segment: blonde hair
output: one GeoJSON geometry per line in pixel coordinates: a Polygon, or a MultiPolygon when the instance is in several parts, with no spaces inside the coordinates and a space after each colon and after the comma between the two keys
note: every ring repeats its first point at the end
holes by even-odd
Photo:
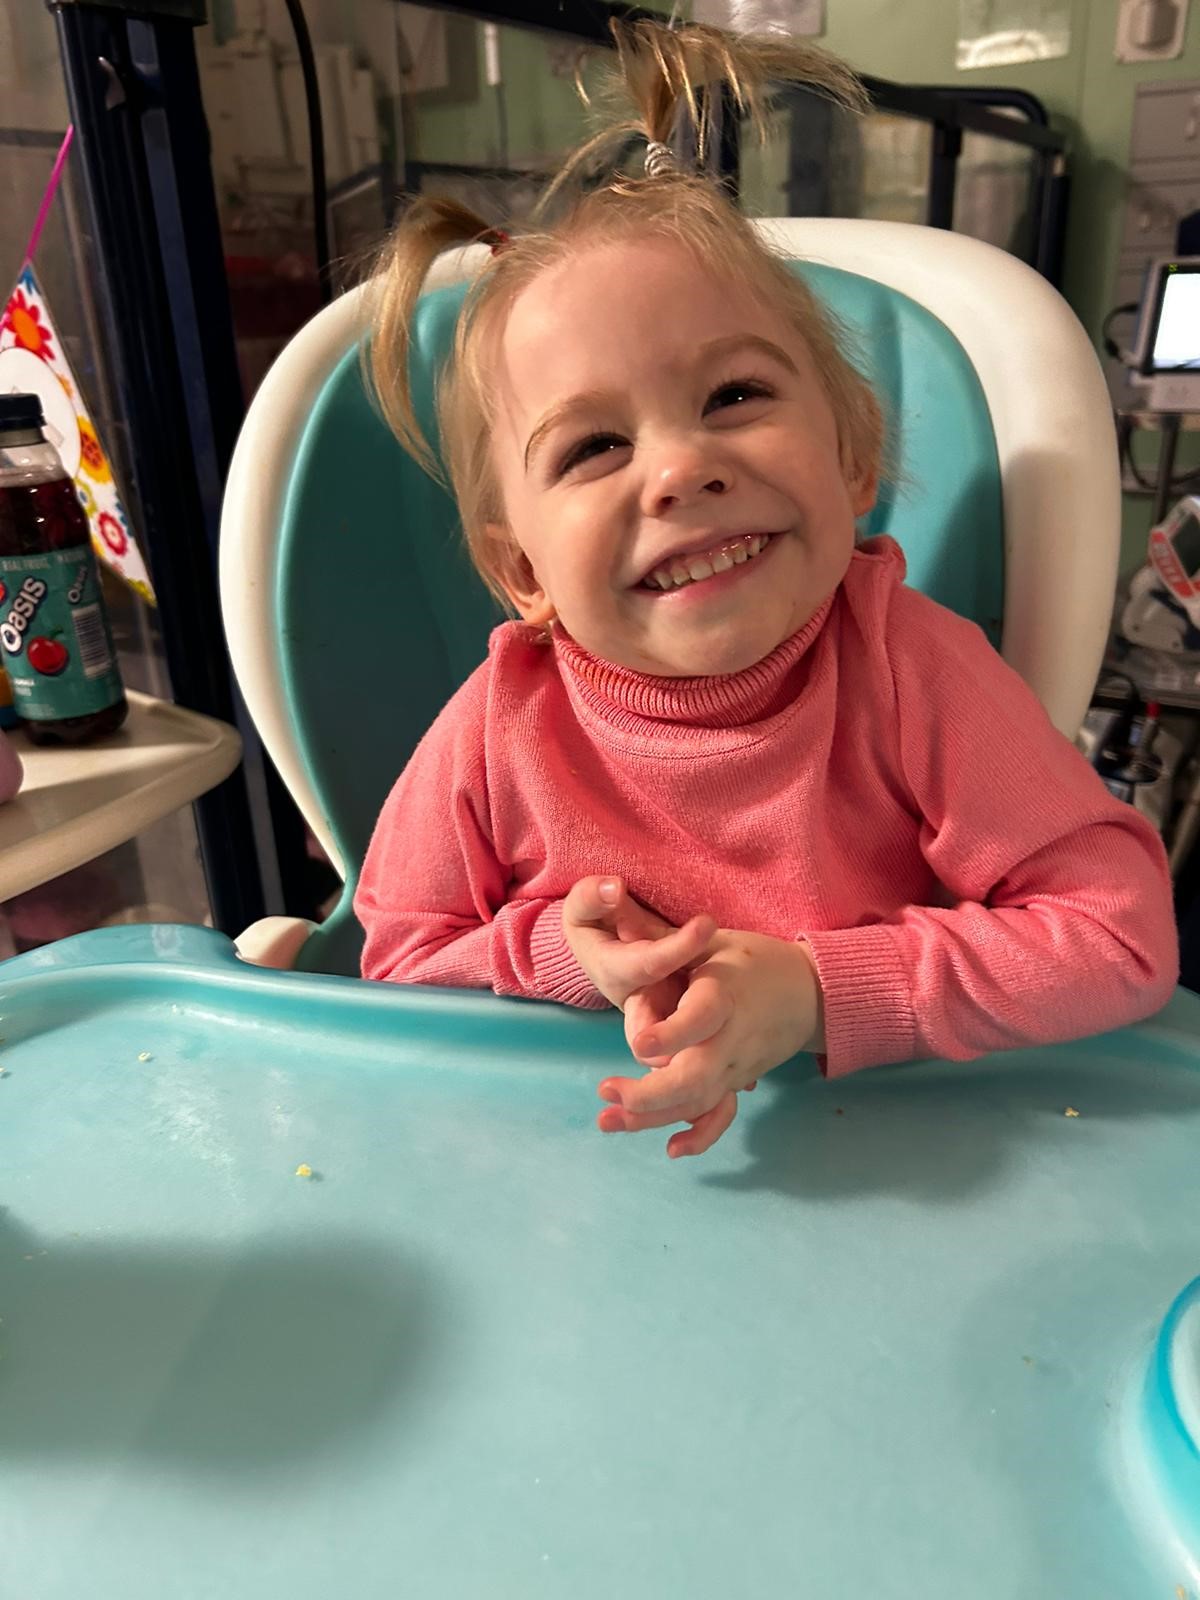
{"type": "Polygon", "coordinates": [[[701,157],[713,138],[713,87],[727,84],[738,109],[762,132],[769,84],[796,80],[855,110],[866,105],[866,95],[849,67],[816,48],[783,38],[733,38],[704,25],[677,28],[642,21],[612,25],[617,47],[616,90],[635,107],[574,152],[547,194],[535,230],[508,239],[458,202],[423,196],[409,208],[389,240],[374,282],[370,375],[381,409],[400,442],[431,475],[446,481],[415,416],[409,369],[413,314],[430,264],[446,249],[472,242],[491,243],[494,253],[468,291],[456,328],[452,355],[438,379],[437,416],[447,474],[474,564],[493,593],[507,604],[506,584],[519,578],[521,554],[513,538],[488,531],[504,525],[504,513],[490,453],[495,391],[488,371],[500,320],[519,292],[542,272],[588,243],[657,238],[684,244],[702,263],[721,262],[720,271],[749,289],[787,321],[804,340],[837,422],[842,471],[850,483],[868,482],[881,471],[884,425],[876,395],[846,353],[846,334],[783,259],[769,249],[722,189],[704,176],[668,169],[648,178],[621,177],[576,195],[553,224],[540,221],[569,188],[636,134],[665,145],[683,117],[701,157]]]}

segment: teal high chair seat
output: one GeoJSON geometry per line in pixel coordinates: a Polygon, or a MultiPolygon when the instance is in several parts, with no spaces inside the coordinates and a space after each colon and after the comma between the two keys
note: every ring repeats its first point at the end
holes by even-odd
{"type": "MultiPolygon", "coordinates": [[[[258,927],[240,945],[197,927],[106,929],[0,964],[0,1596],[23,1600],[397,1600],[844,1600],[1130,1600],[1200,1594],[1200,1005],[1182,993],[1153,1021],[1100,1038],[958,1064],[913,1063],[827,1084],[803,1056],[771,1073],[704,1159],[668,1163],[661,1134],[605,1139],[594,1130],[595,1084],[628,1064],[618,1017],[456,991],[360,982],[346,906],[329,928],[258,927]]],[[[987,626],[1066,731],[1078,723],[1102,647],[1116,554],[1115,469],[1107,402],[1087,341],[1051,290],[1013,260],[953,235],[880,223],[781,223],[781,241],[854,329],[891,406],[903,487],[873,517],[906,547],[913,581],[987,626]]],[[[299,334],[255,398],[228,489],[222,561],[231,646],[247,701],[275,761],[349,885],[386,787],[445,697],[479,659],[493,612],[460,556],[450,507],[394,447],[366,404],[356,366],[360,306],[347,297],[299,334]]],[[[444,260],[422,311],[418,355],[428,382],[477,252],[444,260]]]]}
{"type": "MultiPolygon", "coordinates": [[[[463,554],[453,502],[396,444],[365,394],[359,356],[364,317],[361,290],[326,309],[284,351],[253,402],[230,475],[222,529],[222,597],[231,654],[250,712],[277,767],[347,886],[342,904],[316,932],[273,919],[238,941],[243,954],[266,964],[355,973],[361,941],[350,903],[369,833],[390,785],[441,706],[485,654],[487,632],[500,616],[463,554]]],[[[1109,398],[1088,340],[1060,297],[1020,261],[967,237],[902,224],[800,220],[760,223],[844,325],[886,408],[894,476],[862,531],[894,534],[907,554],[910,584],[981,624],[1041,697],[1060,729],[1075,734],[1101,660],[1115,582],[1119,533],[1119,486],[1109,398]]],[[[487,251],[477,247],[450,253],[437,264],[418,316],[414,342],[415,390],[427,436],[433,438],[433,381],[450,345],[457,307],[487,251]]]]}

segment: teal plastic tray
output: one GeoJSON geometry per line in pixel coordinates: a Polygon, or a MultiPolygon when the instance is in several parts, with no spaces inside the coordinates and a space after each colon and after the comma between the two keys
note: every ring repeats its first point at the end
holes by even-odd
{"type": "Polygon", "coordinates": [[[709,1157],[669,1164],[660,1135],[605,1137],[594,1131],[595,1085],[623,1055],[614,1019],[483,997],[248,970],[215,934],[143,928],[88,936],[0,966],[0,1595],[6,1600],[395,1600],[811,1598],[815,1600],[1113,1600],[1200,1595],[1200,1290],[1187,1288],[1200,1272],[1200,1002],[1181,994],[1155,1023],[1096,1041],[958,1066],[914,1065],[828,1085],[802,1060],[771,1075],[709,1157]]]}

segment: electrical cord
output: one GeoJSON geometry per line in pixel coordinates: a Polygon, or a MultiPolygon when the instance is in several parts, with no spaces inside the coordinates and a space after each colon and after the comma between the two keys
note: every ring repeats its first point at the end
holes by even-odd
{"type": "MultiPolygon", "coordinates": [[[[1144,492],[1153,495],[1158,489],[1157,483],[1144,477],[1134,459],[1131,444],[1132,436],[1138,426],[1135,419],[1127,415],[1119,418],[1117,431],[1120,458],[1138,487],[1144,492]]],[[[1200,466],[1170,480],[1170,494],[1186,493],[1200,484],[1200,466]]]]}
{"type": "Polygon", "coordinates": [[[1128,359],[1125,354],[1111,337],[1109,331],[1112,322],[1120,315],[1135,314],[1138,309],[1138,302],[1130,302],[1113,307],[1104,317],[1101,326],[1101,338],[1105,350],[1113,359],[1124,362],[1128,359]]]}
{"type": "Polygon", "coordinates": [[[509,163],[509,139],[508,114],[505,85],[501,83],[495,86],[495,98],[497,125],[497,137],[499,153],[498,166],[507,167],[509,163]]]}
{"type": "Polygon", "coordinates": [[[1131,444],[1131,439],[1136,425],[1131,418],[1123,416],[1118,419],[1117,431],[1120,463],[1127,469],[1134,482],[1143,492],[1153,495],[1156,491],[1156,485],[1143,477],[1134,459],[1131,444]]]}
{"type": "Polygon", "coordinates": [[[309,135],[314,245],[320,298],[322,305],[328,305],[332,298],[331,264],[328,225],[328,194],[325,161],[323,122],[316,65],[310,34],[300,0],[284,0],[295,39],[303,81],[309,135]]]}

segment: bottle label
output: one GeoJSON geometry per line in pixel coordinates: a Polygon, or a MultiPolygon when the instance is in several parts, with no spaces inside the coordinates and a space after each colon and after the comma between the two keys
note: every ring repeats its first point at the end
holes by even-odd
{"type": "Polygon", "coordinates": [[[120,699],[123,692],[91,547],[83,545],[63,550],[0,557],[0,656],[10,678],[16,710],[26,720],[43,721],[82,716],[102,711],[120,699]]]}

